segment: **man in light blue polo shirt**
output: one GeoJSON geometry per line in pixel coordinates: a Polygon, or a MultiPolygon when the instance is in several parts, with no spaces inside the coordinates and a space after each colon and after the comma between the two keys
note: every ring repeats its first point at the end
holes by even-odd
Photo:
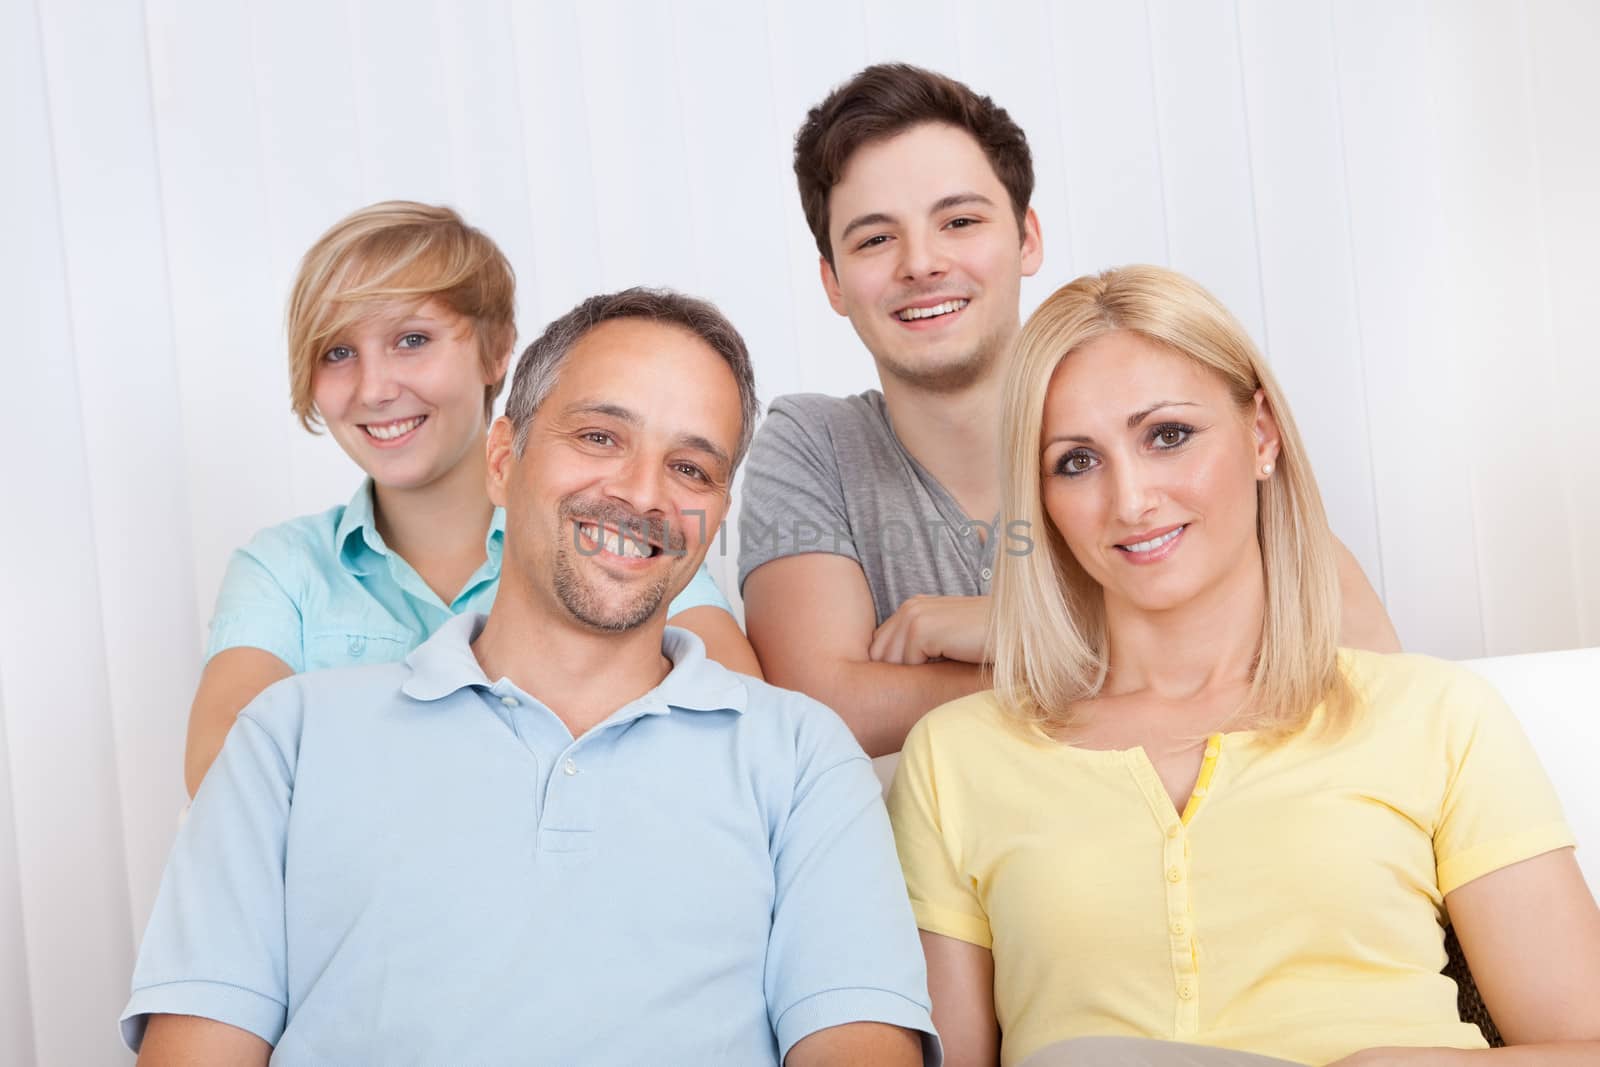
{"type": "Polygon", "coordinates": [[[716,666],[691,632],[664,628],[668,601],[693,575],[725,513],[732,474],[749,441],[757,409],[745,346],[711,306],[674,294],[633,290],[589,300],[550,326],[521,359],[506,410],[489,435],[489,494],[506,512],[501,586],[490,614],[457,617],[400,663],[301,674],[273,685],[244,710],[198,794],[170,861],[136,968],[123,1034],[145,1062],[696,1064],[938,1063],[922,959],[875,776],[845,726],[822,705],[716,666]]]}

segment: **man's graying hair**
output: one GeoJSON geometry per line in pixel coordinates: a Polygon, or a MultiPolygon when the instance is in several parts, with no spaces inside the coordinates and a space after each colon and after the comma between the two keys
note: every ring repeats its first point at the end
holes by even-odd
{"type": "Polygon", "coordinates": [[[743,339],[725,316],[711,303],[670,290],[635,287],[614,293],[592,296],[549,324],[542,335],[527,347],[519,360],[504,410],[515,431],[513,450],[519,458],[524,452],[534,414],[554,388],[561,369],[577,342],[596,326],[614,319],[640,319],[676,326],[691,332],[726,361],[737,381],[741,402],[741,433],[733,465],[740,463],[751,441],[760,411],[749,354],[743,339]]]}

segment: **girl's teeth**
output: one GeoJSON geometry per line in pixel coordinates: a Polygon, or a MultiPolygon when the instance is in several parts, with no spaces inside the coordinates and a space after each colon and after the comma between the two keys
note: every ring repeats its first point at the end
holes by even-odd
{"type": "Polygon", "coordinates": [[[1126,550],[1132,552],[1147,552],[1159,547],[1175,539],[1185,528],[1181,526],[1157,538],[1125,546],[1126,550]]]}
{"type": "Polygon", "coordinates": [[[368,424],[365,429],[372,436],[380,440],[393,440],[411,431],[421,424],[423,417],[419,416],[404,421],[381,425],[373,424],[368,424]]]}

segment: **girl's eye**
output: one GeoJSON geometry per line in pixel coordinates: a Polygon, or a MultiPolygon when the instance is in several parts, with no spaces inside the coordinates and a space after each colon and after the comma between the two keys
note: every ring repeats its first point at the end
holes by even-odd
{"type": "Polygon", "coordinates": [[[347,346],[339,345],[329,349],[322,357],[323,362],[331,364],[344,361],[355,356],[354,350],[347,346]]]}
{"type": "Polygon", "coordinates": [[[399,338],[397,347],[404,348],[420,348],[428,342],[428,337],[420,333],[409,333],[399,338]]]}
{"type": "Polygon", "coordinates": [[[1066,454],[1057,462],[1057,473],[1071,477],[1083,474],[1096,467],[1097,461],[1093,454],[1084,450],[1075,450],[1066,454]]]}

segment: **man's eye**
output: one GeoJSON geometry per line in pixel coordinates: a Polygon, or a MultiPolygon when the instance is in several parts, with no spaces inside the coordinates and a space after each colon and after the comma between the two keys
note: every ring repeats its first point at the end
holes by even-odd
{"type": "Polygon", "coordinates": [[[874,247],[886,242],[890,238],[886,235],[879,234],[868,238],[857,246],[859,250],[874,247]]]}
{"type": "Polygon", "coordinates": [[[397,347],[404,348],[418,348],[428,343],[429,338],[425,334],[419,333],[409,333],[399,338],[397,343],[397,347]]]}
{"type": "Polygon", "coordinates": [[[326,363],[338,363],[354,357],[355,353],[350,347],[339,345],[331,348],[323,355],[322,360],[326,363]]]}
{"type": "Polygon", "coordinates": [[[608,445],[612,444],[614,440],[611,435],[602,431],[587,431],[580,435],[582,439],[593,444],[604,445],[608,445]]]}
{"type": "Polygon", "coordinates": [[[674,466],[678,472],[700,481],[709,481],[709,476],[699,467],[693,464],[687,463],[679,463],[674,466]]]}
{"type": "Polygon", "coordinates": [[[960,217],[950,221],[947,225],[950,228],[964,228],[975,225],[980,221],[970,217],[960,217]]]}

